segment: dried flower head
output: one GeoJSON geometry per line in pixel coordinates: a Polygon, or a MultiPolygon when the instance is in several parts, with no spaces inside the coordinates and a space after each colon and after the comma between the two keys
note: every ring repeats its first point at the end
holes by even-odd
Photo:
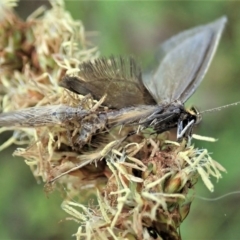
{"type": "Polygon", "coordinates": [[[105,156],[106,161],[105,174],[107,183],[98,188],[97,193],[98,205],[86,207],[85,205],[68,200],[63,202],[62,208],[71,215],[81,224],[76,235],[77,239],[84,239],[84,237],[91,239],[158,239],[180,239],[179,228],[181,224],[187,215],[194,197],[191,191],[200,175],[210,191],[213,191],[213,186],[209,179],[212,176],[218,179],[221,177],[220,171],[225,171],[222,167],[209,156],[207,150],[196,149],[192,146],[187,146],[157,138],[146,139],[143,137],[138,143],[137,142],[122,145],[118,150],[114,149],[111,153],[105,156]]]}

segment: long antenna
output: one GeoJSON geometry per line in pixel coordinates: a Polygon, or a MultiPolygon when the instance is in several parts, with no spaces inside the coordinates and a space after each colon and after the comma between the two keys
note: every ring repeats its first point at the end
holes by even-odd
{"type": "Polygon", "coordinates": [[[239,102],[231,103],[233,104],[228,104],[223,106],[210,109],[206,110],[200,112],[200,114],[208,112],[216,111],[220,111],[221,109],[226,108],[233,106],[236,106],[240,104],[240,100],[239,102]]]}

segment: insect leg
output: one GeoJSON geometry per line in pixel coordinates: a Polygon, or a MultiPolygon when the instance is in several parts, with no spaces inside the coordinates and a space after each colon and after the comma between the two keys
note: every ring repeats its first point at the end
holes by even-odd
{"type": "Polygon", "coordinates": [[[183,122],[181,119],[178,123],[177,130],[177,138],[178,142],[182,137],[183,139],[183,137],[188,130],[189,132],[188,136],[189,135],[190,137],[193,127],[193,126],[195,122],[195,120],[193,119],[189,122],[188,123],[183,129],[183,122]]]}

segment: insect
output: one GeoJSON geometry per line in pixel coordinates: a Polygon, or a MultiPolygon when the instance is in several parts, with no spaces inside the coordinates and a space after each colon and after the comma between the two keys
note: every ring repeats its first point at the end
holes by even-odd
{"type": "Polygon", "coordinates": [[[74,76],[66,75],[60,83],[61,86],[71,91],[82,95],[91,94],[95,100],[99,100],[105,95],[104,103],[108,108],[108,110],[85,110],[80,107],[71,107],[64,105],[35,107],[7,113],[0,114],[0,126],[13,126],[28,127],[49,126],[74,121],[80,122],[81,127],[77,141],[81,146],[88,142],[92,135],[105,127],[110,128],[117,125],[136,124],[145,127],[151,126],[157,133],[161,133],[170,129],[177,127],[177,139],[180,140],[184,137],[191,136],[193,126],[200,121],[201,117],[194,108],[189,111],[185,109],[184,104],[195,91],[201,82],[209,66],[215,52],[225,24],[227,20],[225,16],[221,18],[207,25],[199,26],[181,33],[171,38],[161,45],[160,51],[163,54],[159,57],[157,68],[150,74],[142,76],[141,70],[132,57],[126,58],[119,57],[101,58],[80,64],[78,74],[74,76]]]}
{"type": "Polygon", "coordinates": [[[214,22],[185,31],[171,38],[162,44],[160,51],[162,52],[158,65],[153,74],[142,76],[139,68],[132,58],[126,59],[112,57],[108,59],[102,58],[94,61],[81,64],[79,75],[74,77],[66,76],[60,84],[62,86],[76,93],[85,95],[89,93],[96,99],[100,99],[103,93],[107,95],[105,102],[106,105],[117,110],[106,113],[108,126],[112,126],[118,124],[138,123],[145,127],[152,126],[157,133],[161,133],[172,128],[177,127],[177,139],[179,140],[186,136],[190,136],[192,132],[193,126],[202,119],[194,107],[189,112],[184,108],[184,104],[187,100],[195,91],[201,82],[209,66],[215,52],[225,24],[227,20],[225,16],[214,22]]]}

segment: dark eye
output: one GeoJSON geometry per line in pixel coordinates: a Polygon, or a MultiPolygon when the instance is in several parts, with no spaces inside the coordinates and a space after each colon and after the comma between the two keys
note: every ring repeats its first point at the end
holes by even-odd
{"type": "Polygon", "coordinates": [[[190,111],[192,115],[195,119],[195,124],[199,124],[201,122],[202,118],[202,117],[200,113],[196,107],[194,106],[192,106],[190,110],[190,111]]]}
{"type": "Polygon", "coordinates": [[[158,237],[158,234],[156,229],[153,227],[148,227],[147,230],[148,228],[148,232],[151,237],[155,239],[159,238],[158,237]]]}

